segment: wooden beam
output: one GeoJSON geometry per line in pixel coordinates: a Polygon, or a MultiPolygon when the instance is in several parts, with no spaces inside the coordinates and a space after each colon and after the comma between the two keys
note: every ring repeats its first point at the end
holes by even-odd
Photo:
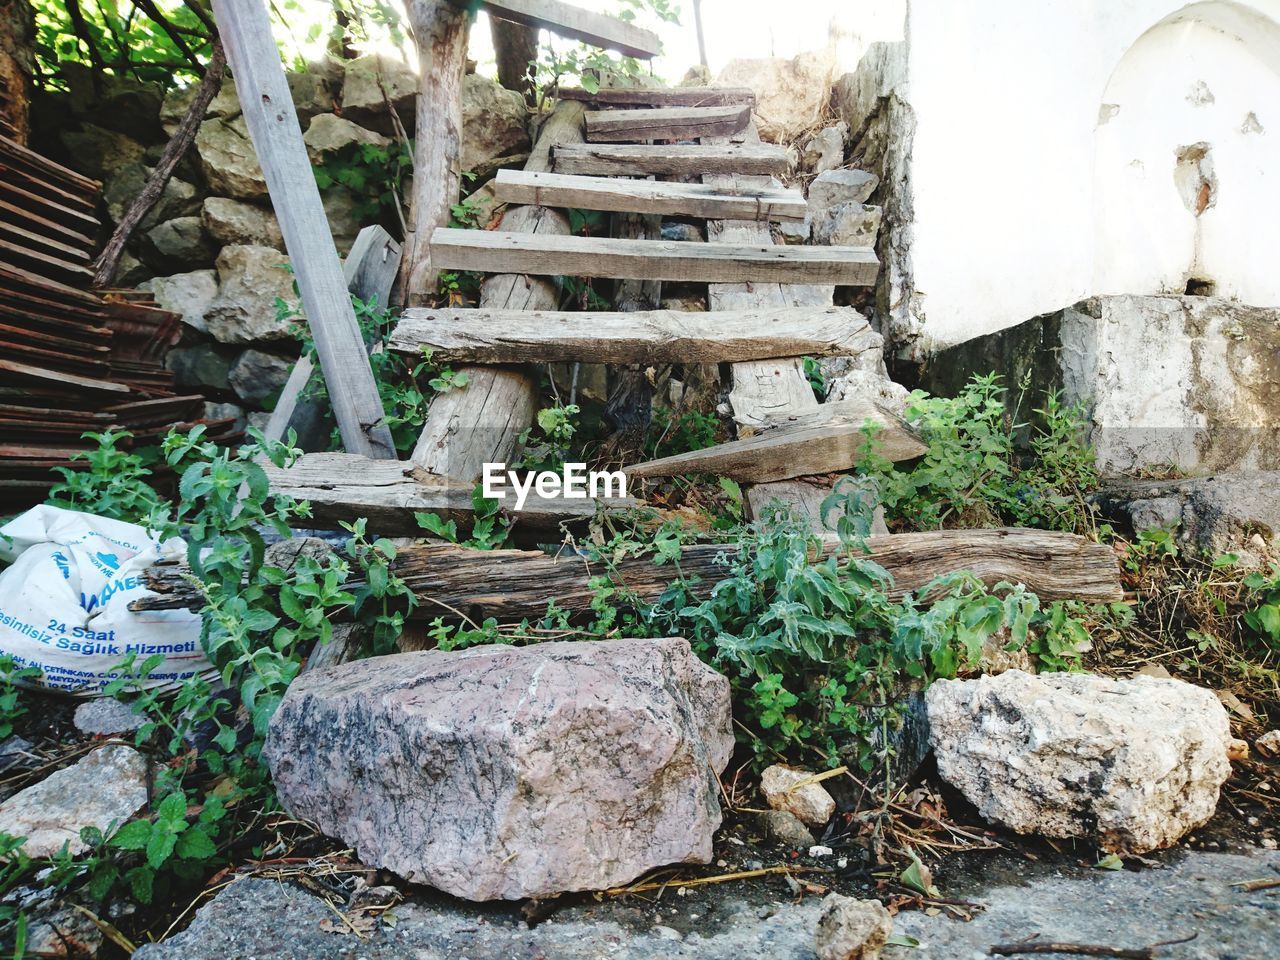
{"type": "MultiPolygon", "coordinates": [[[[462,91],[470,23],[468,14],[444,0],[409,0],[406,6],[419,62],[415,120],[414,173],[405,246],[404,281],[405,300],[410,304],[425,304],[436,292],[438,270],[431,260],[428,240],[433,229],[449,224],[452,206],[457,203],[461,187],[462,91]]],[[[394,123],[399,123],[389,103],[387,108],[394,123]]]]}
{"type": "Polygon", "coordinates": [[[761,283],[789,281],[810,283],[871,286],[875,281],[879,264],[871,248],[707,244],[682,242],[537,235],[507,232],[442,228],[431,234],[432,256],[439,267],[497,273],[649,279],[697,282],[761,283]]]}
{"type": "Polygon", "coordinates": [[[307,153],[263,0],[213,0],[213,7],[246,122],[284,238],[344,445],[349,452],[369,456],[395,457],[395,450],[377,389],[307,153]]]}
{"type": "MultiPolygon", "coordinates": [[[[521,433],[533,423],[538,403],[537,375],[528,368],[497,368],[477,366],[462,368],[470,380],[465,387],[437,395],[432,402],[410,461],[427,471],[474,483],[480,477],[484,462],[507,463],[515,453],[521,433]]],[[[489,276],[481,285],[480,307],[495,309],[555,309],[559,304],[559,293],[553,281],[520,274],[489,276]]],[[[583,106],[568,102],[558,105],[542,127],[525,170],[544,171],[549,168],[553,145],[582,141],[583,106]]],[[[527,206],[508,209],[501,224],[508,230],[554,235],[570,233],[567,217],[560,211],[540,206],[527,206]]]]}
{"type": "MultiPolygon", "coordinates": [[[[605,567],[575,553],[557,556],[529,550],[480,551],[450,545],[420,544],[401,548],[392,567],[422,602],[412,616],[430,619],[455,609],[479,621],[492,616],[505,623],[544,616],[549,601],[573,614],[588,614],[597,593],[591,584],[594,577],[608,577],[642,602],[654,602],[682,573],[696,597],[704,597],[726,574],[717,559],[735,551],[730,545],[699,544],[682,547],[680,564],[655,565],[651,558],[623,558],[605,567]]],[[[887,593],[895,600],[927,586],[935,577],[963,570],[971,571],[990,587],[1001,582],[1025,585],[1043,601],[1074,599],[1094,603],[1114,602],[1123,598],[1117,559],[1110,548],[1071,534],[1020,528],[953,530],[869,537],[870,559],[889,571],[895,581],[887,593]]],[[[146,575],[148,587],[158,594],[130,604],[130,609],[200,609],[205,599],[183,574],[182,564],[151,566],[146,575]]],[[[839,551],[839,544],[828,537],[823,544],[827,555],[839,551]]]]}
{"type": "Polygon", "coordinates": [[[701,184],[631,179],[618,179],[522,171],[500,170],[493,182],[496,199],[503,203],[542,204],[561,207],[618,212],[766,221],[804,221],[807,211],[807,204],[801,191],[768,186],[736,193],[701,184]]]}
{"type": "Polygon", "coordinates": [[[529,362],[652,363],[717,363],[776,357],[856,355],[881,343],[859,311],[846,307],[744,310],[706,313],[660,310],[628,312],[575,312],[488,310],[481,308],[406,309],[389,342],[390,349],[413,355],[427,347],[435,359],[490,364],[529,362]]]}
{"type": "Polygon", "coordinates": [[[627,22],[557,0],[477,0],[451,0],[457,6],[471,10],[478,6],[493,17],[547,30],[557,35],[603,48],[612,49],[629,56],[646,60],[661,53],[661,42],[656,34],[627,22]]]}
{"type": "MultiPolygon", "coordinates": [[[[374,301],[384,307],[389,303],[390,295],[402,258],[402,248],[383,227],[375,225],[363,228],[357,236],[343,265],[344,276],[351,294],[366,303],[374,301]]],[[[263,432],[269,440],[283,440],[288,430],[294,429],[300,446],[305,450],[313,450],[322,442],[332,425],[318,402],[302,400],[302,395],[315,372],[315,365],[309,357],[302,357],[294,365],[263,432]]]]}
{"type": "Polygon", "coordinates": [[[746,438],[626,467],[627,477],[661,477],[690,473],[708,473],[756,484],[848,470],[864,460],[869,447],[877,455],[894,462],[919,457],[928,450],[912,429],[897,416],[871,402],[855,401],[840,415],[828,414],[823,422],[784,425],[746,438]],[[877,429],[873,440],[869,442],[865,428],[873,424],[877,429]]]}
{"type": "Polygon", "coordinates": [[[590,142],[622,143],[652,140],[684,140],[715,136],[729,137],[745,129],[751,118],[751,105],[726,105],[728,106],[668,107],[647,109],[595,110],[586,112],[586,139],[590,142]]]}
{"type": "Polygon", "coordinates": [[[786,149],[778,145],[757,143],[736,143],[712,146],[687,144],[667,145],[564,145],[554,151],[554,168],[557,173],[611,176],[697,176],[705,174],[747,174],[785,176],[791,172],[791,159],[786,149]]]}
{"type": "MultiPolygon", "coordinates": [[[[439,513],[443,519],[468,523],[473,515],[473,484],[431,474],[410,463],[372,459],[345,453],[306,453],[292,466],[283,470],[264,464],[273,491],[311,502],[313,516],[299,519],[299,525],[337,528],[339,523],[367,517],[371,530],[388,535],[423,535],[413,513],[421,511],[439,513]]],[[[624,497],[608,500],[541,497],[531,490],[523,509],[515,512],[512,495],[501,501],[509,518],[536,531],[558,534],[560,523],[590,520],[601,506],[614,509],[639,507],[638,502],[624,497]]]]}
{"type": "Polygon", "coordinates": [[[624,87],[620,88],[602,88],[594,92],[581,88],[560,88],[556,94],[557,98],[582,101],[599,106],[676,107],[718,106],[739,104],[754,105],[756,98],[753,90],[748,87],[705,87],[637,88],[624,87]]]}

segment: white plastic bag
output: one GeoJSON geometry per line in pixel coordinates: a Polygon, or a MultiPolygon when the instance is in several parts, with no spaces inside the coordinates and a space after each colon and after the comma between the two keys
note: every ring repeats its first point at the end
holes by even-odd
{"type": "Polygon", "coordinates": [[[0,654],[11,655],[18,667],[35,666],[43,672],[42,686],[82,695],[93,695],[118,675],[116,669],[129,653],[135,653],[137,665],[158,652],[166,659],[149,677],[146,686],[168,685],[212,669],[199,643],[201,618],[187,610],[130,612],[128,603],[147,594],[141,573],[159,558],[183,556],[186,547],[180,539],[157,543],[142,526],[41,504],[0,527],[0,558],[14,563],[0,574],[0,654]]]}

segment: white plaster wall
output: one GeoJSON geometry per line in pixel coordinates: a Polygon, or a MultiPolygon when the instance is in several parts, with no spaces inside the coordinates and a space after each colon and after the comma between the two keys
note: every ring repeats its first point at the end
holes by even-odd
{"type": "Polygon", "coordinates": [[[915,284],[909,312],[925,346],[959,342],[1074,303],[1092,294],[1181,292],[1189,274],[1202,274],[1218,282],[1217,293],[1262,306],[1280,305],[1280,271],[1274,268],[1280,221],[1280,0],[1226,0],[1189,4],[1171,0],[908,0],[908,70],[904,93],[917,121],[910,159],[914,214],[911,271],[915,284]],[[1199,218],[1187,207],[1175,178],[1176,146],[1208,142],[1217,185],[1213,203],[1199,218]],[[1192,96],[1201,83],[1214,99],[1192,96]]]}

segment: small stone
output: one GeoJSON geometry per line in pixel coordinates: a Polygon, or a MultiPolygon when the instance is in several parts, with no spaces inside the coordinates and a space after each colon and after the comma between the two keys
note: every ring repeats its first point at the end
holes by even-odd
{"type": "Polygon", "coordinates": [[[813,844],[814,839],[808,828],[793,814],[786,810],[772,810],[758,815],[761,827],[766,837],[792,849],[806,849],[813,844]]]}
{"type": "Polygon", "coordinates": [[[275,248],[257,245],[231,245],[223,248],[217,259],[216,266],[219,278],[219,293],[205,315],[209,333],[222,343],[246,343],[259,340],[274,341],[289,339],[293,318],[280,315],[277,310],[277,299],[296,303],[292,274],[286,269],[287,257],[275,248]]]}
{"type": "Polygon", "coordinates": [[[774,764],[764,770],[761,777],[761,791],[770,808],[789,811],[803,823],[812,827],[823,827],[835,812],[835,802],[821,783],[807,783],[803,786],[796,787],[800,782],[811,779],[813,774],[805,770],[774,764]]]}
{"type": "Polygon", "coordinates": [[[529,111],[522,96],[517,92],[505,89],[495,80],[478,73],[467,75],[464,79],[461,97],[463,123],[461,160],[462,170],[483,174],[491,172],[497,160],[529,151],[530,143],[528,130],[529,111]]]}
{"type": "Polygon", "coordinates": [[[136,731],[147,722],[145,716],[135,712],[130,705],[109,697],[101,697],[86,701],[78,706],[73,717],[73,723],[80,732],[92,736],[109,736],[136,731]]]}
{"type": "Polygon", "coordinates": [[[392,142],[386,137],[363,127],[347,119],[328,113],[318,115],[314,118],[303,137],[308,155],[313,165],[321,164],[327,158],[355,146],[366,145],[385,148],[392,142]]]}
{"type": "Polygon", "coordinates": [[[201,219],[207,233],[220,245],[254,245],[271,247],[280,250],[284,249],[282,232],[272,211],[251,203],[220,197],[205,198],[201,211],[201,219]]]}
{"type": "Polygon", "coordinates": [[[1255,739],[1254,745],[1260,754],[1266,757],[1280,757],[1280,729],[1275,729],[1267,732],[1255,739]]]}
{"type": "Polygon", "coordinates": [[[856,169],[837,169],[822,173],[810,183],[807,198],[810,211],[816,215],[838,204],[847,203],[864,204],[879,185],[879,179],[874,173],[856,169]]]}
{"type": "Polygon", "coordinates": [[[820,245],[866,247],[874,247],[882,217],[881,207],[854,202],[836,203],[820,215],[812,216],[811,229],[813,241],[820,245]]]}
{"type": "Polygon", "coordinates": [[[39,907],[27,917],[27,932],[26,949],[24,955],[45,958],[66,958],[70,960],[86,960],[97,956],[104,943],[104,936],[100,928],[86,915],[69,904],[60,901],[56,901],[46,906],[39,907]]]}
{"type": "Polygon", "coordinates": [[[155,302],[163,309],[179,314],[183,323],[195,330],[203,333],[207,332],[205,315],[216,297],[218,286],[216,271],[208,269],[162,277],[155,277],[141,285],[152,292],[155,302]]]}
{"type": "Polygon", "coordinates": [[[0,831],[16,837],[26,837],[24,852],[31,858],[51,857],[67,843],[72,854],[82,853],[87,848],[80,836],[80,829],[91,826],[103,831],[127,821],[148,802],[147,763],[142,754],[126,745],[108,744],[97,749],[70,767],[54,772],[43,780],[24,789],[0,805],[0,831]]]}
{"type": "Polygon", "coordinates": [[[861,900],[832,893],[823,900],[823,909],[818,921],[815,942],[815,950],[818,960],[876,960],[893,931],[892,916],[878,900],[861,900]]]}
{"type": "Polygon", "coordinates": [[[216,344],[203,343],[187,347],[177,347],[170,350],[166,357],[165,365],[174,375],[175,385],[181,388],[214,391],[224,391],[228,389],[228,375],[235,356],[234,351],[216,344]]]}
{"type": "Polygon", "coordinates": [[[248,405],[261,407],[283,387],[289,376],[294,360],[251,348],[244,351],[232,366],[228,375],[228,383],[242,401],[248,405]]]}
{"type": "Polygon", "coordinates": [[[820,174],[840,167],[844,161],[844,145],[849,132],[848,124],[841,121],[835,125],[824,128],[813,135],[805,145],[801,160],[804,169],[813,173],[820,174]]]}
{"type": "Polygon", "coordinates": [[[394,133],[394,124],[387,107],[388,101],[409,133],[413,132],[418,84],[415,72],[400,59],[379,54],[368,54],[346,62],[342,99],[342,114],[345,118],[385,134],[394,133]]]}
{"type": "Polygon", "coordinates": [[[1275,838],[1265,837],[1260,842],[1261,846],[1266,849],[1273,850],[1277,849],[1278,842],[1275,838]]]}
{"type": "Polygon", "coordinates": [[[823,845],[814,845],[809,847],[808,854],[810,858],[818,858],[827,857],[833,855],[834,851],[831,847],[823,845]]]}
{"type": "Polygon", "coordinates": [[[160,224],[146,233],[144,239],[144,259],[163,267],[205,267],[213,263],[215,249],[208,236],[204,231],[201,219],[198,215],[172,219],[160,224]]]}
{"type": "Polygon", "coordinates": [[[705,242],[705,237],[702,230],[695,225],[676,221],[662,222],[660,238],[665,241],[690,242],[705,242]]]}
{"type": "Polygon", "coordinates": [[[197,134],[195,143],[203,175],[214,193],[239,199],[262,199],[268,196],[267,186],[243,116],[238,116],[232,119],[216,118],[203,121],[197,134]]]}
{"type": "Polygon", "coordinates": [[[1232,772],[1228,759],[1229,725],[1226,711],[1211,691],[1180,681],[1141,677],[1119,680],[1085,674],[1055,673],[1037,677],[1013,669],[994,677],[936,681],[926,693],[930,737],[941,778],[959,790],[983,816],[1016,831],[1058,838],[1087,837],[1111,854],[1134,855],[1169,846],[1214,815],[1221,785],[1232,772]]]}

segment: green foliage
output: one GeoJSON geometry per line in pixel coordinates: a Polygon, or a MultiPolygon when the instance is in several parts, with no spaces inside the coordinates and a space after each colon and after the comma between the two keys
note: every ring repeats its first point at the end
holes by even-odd
{"type": "Polygon", "coordinates": [[[714,415],[690,409],[677,413],[668,407],[656,406],[653,411],[645,447],[646,458],[653,459],[708,448],[716,443],[721,421],[714,415]]]}
{"type": "Polygon", "coordinates": [[[828,385],[826,381],[826,375],[821,365],[814,357],[802,357],[804,373],[816,398],[821,402],[825,399],[828,391],[828,385]]]}
{"type": "Polygon", "coordinates": [[[563,405],[558,398],[553,405],[538,411],[535,424],[522,432],[519,440],[524,451],[516,467],[522,469],[559,471],[563,466],[578,428],[576,419],[581,409],[575,404],[563,405]]]}
{"type": "Polygon", "coordinates": [[[920,391],[912,392],[905,418],[918,429],[929,450],[911,470],[899,470],[874,452],[874,427],[867,427],[866,457],[859,470],[878,480],[886,513],[922,530],[959,526],[996,526],[1010,524],[1095,534],[1095,513],[1084,497],[1098,482],[1079,407],[1064,406],[1058,393],[1048,395],[1030,439],[1031,455],[1024,466],[1015,450],[1014,433],[1019,428],[1006,413],[1006,391],[995,375],[974,376],[956,398],[932,398],[920,391]]]}
{"type": "Polygon", "coordinates": [[[145,479],[152,474],[146,466],[146,459],[138,453],[120,449],[121,442],[131,439],[132,435],[126,431],[109,430],[100,434],[84,434],[97,440],[98,447],[76,457],[86,465],[82,469],[59,467],[54,469],[64,480],[52,486],[49,497],[51,503],[66,508],[130,522],[144,521],[160,506],[161,500],[145,479]]]}
{"type": "Polygon", "coordinates": [[[347,189],[356,200],[355,213],[365,221],[375,221],[403,235],[405,204],[402,182],[413,172],[413,141],[394,141],[385,147],[374,144],[352,144],[328,156],[313,168],[318,187],[323,191],[336,185],[347,189]]]}
{"type": "Polygon", "coordinates": [[[499,502],[495,499],[485,498],[482,492],[482,486],[478,484],[472,491],[472,526],[469,536],[461,537],[455,520],[444,521],[439,515],[425,512],[415,512],[415,518],[419,526],[432,535],[451,543],[475,549],[486,550],[498,549],[506,545],[510,532],[510,523],[501,511],[499,502]]]}
{"type": "Polygon", "coordinates": [[[37,681],[42,674],[38,667],[19,667],[11,656],[0,654],[0,740],[7,738],[13,733],[15,721],[29,711],[23,702],[21,685],[23,681],[37,681]]]}
{"type": "Polygon", "coordinates": [[[1273,562],[1267,571],[1252,571],[1244,578],[1243,585],[1254,595],[1249,598],[1249,605],[1244,614],[1244,622],[1253,633],[1273,651],[1280,652],[1280,563],[1273,562]]]}

